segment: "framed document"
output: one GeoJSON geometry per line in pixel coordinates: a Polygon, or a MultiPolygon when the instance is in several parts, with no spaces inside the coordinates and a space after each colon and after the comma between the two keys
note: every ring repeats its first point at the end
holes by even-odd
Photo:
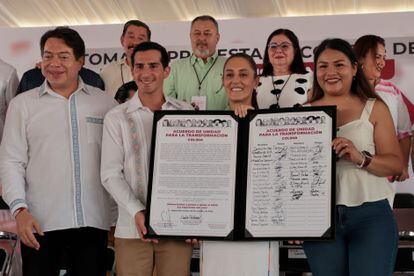
{"type": "Polygon", "coordinates": [[[153,130],[146,219],[148,237],[184,238],[242,240],[269,239],[283,240],[290,239],[332,239],[334,234],[335,174],[335,160],[331,142],[336,134],[336,109],[332,107],[303,107],[298,109],[284,108],[276,111],[260,110],[249,112],[247,118],[241,119],[235,116],[233,112],[223,111],[163,111],[155,112],[153,130]]]}

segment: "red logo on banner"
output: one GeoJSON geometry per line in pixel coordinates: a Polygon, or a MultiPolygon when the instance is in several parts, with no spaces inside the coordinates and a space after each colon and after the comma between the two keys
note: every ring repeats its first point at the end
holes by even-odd
{"type": "Polygon", "coordinates": [[[31,47],[31,42],[29,41],[25,40],[23,41],[19,41],[14,43],[10,46],[11,52],[11,54],[15,56],[18,55],[23,54],[28,51],[31,47]]]}
{"type": "Polygon", "coordinates": [[[395,73],[395,60],[393,59],[388,59],[390,60],[386,60],[386,63],[384,68],[381,74],[381,78],[387,80],[391,79],[394,77],[395,73]]]}

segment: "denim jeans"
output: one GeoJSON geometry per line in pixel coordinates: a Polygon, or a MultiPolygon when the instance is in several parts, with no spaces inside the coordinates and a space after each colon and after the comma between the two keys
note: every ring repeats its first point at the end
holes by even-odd
{"type": "Polygon", "coordinates": [[[353,207],[349,207],[341,205],[336,206],[336,236],[334,241],[308,241],[303,244],[313,276],[391,276],[393,272],[398,246],[398,231],[394,217],[387,199],[374,202],[367,202],[359,206],[353,207]]]}

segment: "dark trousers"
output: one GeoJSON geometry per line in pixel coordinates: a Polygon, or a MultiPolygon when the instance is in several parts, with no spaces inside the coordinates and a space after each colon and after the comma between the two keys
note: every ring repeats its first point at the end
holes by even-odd
{"type": "Polygon", "coordinates": [[[98,276],[105,275],[106,269],[105,263],[107,242],[107,231],[89,227],[84,228],[70,229],[45,232],[43,237],[35,234],[36,238],[40,244],[40,249],[36,250],[21,244],[21,250],[23,265],[23,276],[52,276],[59,275],[60,269],[66,269],[71,276],[98,276]],[[64,267],[62,267],[62,259],[64,259],[64,267]]]}
{"type": "Polygon", "coordinates": [[[334,241],[305,242],[303,246],[309,262],[313,275],[318,276],[391,276],[393,273],[398,245],[398,238],[396,222],[389,204],[387,200],[372,202],[368,202],[356,207],[336,206],[336,236],[334,241]]]}

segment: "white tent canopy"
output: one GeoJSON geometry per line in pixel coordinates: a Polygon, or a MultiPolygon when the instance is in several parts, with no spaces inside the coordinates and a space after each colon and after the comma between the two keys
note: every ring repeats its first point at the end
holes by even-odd
{"type": "Polygon", "coordinates": [[[220,19],[275,17],[322,15],[372,13],[414,11],[414,0],[408,0],[276,0],[151,0],[1,0],[0,5],[0,27],[23,27],[69,25],[109,24],[122,23],[130,19],[140,19],[148,23],[153,23],[167,21],[188,21],[201,14],[208,14],[220,19]]]}

